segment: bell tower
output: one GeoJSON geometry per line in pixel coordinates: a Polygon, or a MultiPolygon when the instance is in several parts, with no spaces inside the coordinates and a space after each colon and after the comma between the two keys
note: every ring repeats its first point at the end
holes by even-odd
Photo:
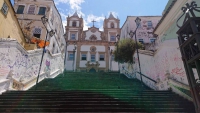
{"type": "Polygon", "coordinates": [[[114,17],[112,13],[110,13],[109,17],[106,19],[105,17],[103,28],[104,26],[104,32],[106,36],[106,40],[110,42],[116,42],[117,41],[116,38],[117,35],[120,34],[120,20],[119,19],[114,17]]]}
{"type": "Polygon", "coordinates": [[[69,41],[79,41],[81,39],[81,35],[83,31],[83,27],[84,23],[83,22],[83,18],[78,16],[77,12],[76,11],[70,18],[68,15],[67,19],[66,34],[67,35],[66,39],[69,41]]]}

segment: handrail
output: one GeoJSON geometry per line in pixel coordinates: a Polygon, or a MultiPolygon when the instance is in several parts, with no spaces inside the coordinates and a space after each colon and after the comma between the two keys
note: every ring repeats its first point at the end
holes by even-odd
{"type": "Polygon", "coordinates": [[[139,72],[136,73],[142,74],[141,75],[155,83],[156,83],[158,82],[154,80],[141,73],[139,72]]]}
{"type": "Polygon", "coordinates": [[[124,71],[128,73],[128,75],[124,74],[127,76],[131,78],[133,76],[129,76],[133,74],[131,73],[127,70],[123,69],[124,71]]]}

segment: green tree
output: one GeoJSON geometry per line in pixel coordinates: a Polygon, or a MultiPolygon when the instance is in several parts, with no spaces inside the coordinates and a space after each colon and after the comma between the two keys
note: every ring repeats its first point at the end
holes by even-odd
{"type": "MultiPolygon", "coordinates": [[[[121,40],[116,44],[114,52],[115,58],[114,60],[117,62],[122,63],[128,63],[133,64],[133,56],[135,52],[136,48],[136,44],[135,41],[129,38],[126,38],[121,40]]],[[[137,42],[139,50],[141,48],[143,48],[142,44],[139,42],[137,42]]]]}

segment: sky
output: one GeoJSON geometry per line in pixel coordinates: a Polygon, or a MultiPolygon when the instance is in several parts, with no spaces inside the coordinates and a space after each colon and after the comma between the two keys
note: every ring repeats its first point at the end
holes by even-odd
{"type": "Polygon", "coordinates": [[[103,28],[103,21],[106,16],[107,19],[111,11],[116,18],[117,16],[120,20],[120,26],[121,28],[126,20],[127,16],[161,16],[164,9],[168,1],[169,0],[54,0],[55,3],[60,14],[61,14],[62,20],[64,26],[67,24],[66,19],[67,15],[71,16],[73,15],[75,11],[84,19],[84,30],[86,30],[93,24],[92,22],[93,18],[96,22],[95,23],[95,27],[99,28],[102,32],[103,28]]]}

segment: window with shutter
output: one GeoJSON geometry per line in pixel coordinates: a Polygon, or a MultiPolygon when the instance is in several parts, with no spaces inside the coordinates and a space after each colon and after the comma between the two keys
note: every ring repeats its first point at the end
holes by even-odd
{"type": "Polygon", "coordinates": [[[35,10],[35,5],[30,5],[29,7],[28,14],[34,14],[35,10]]]}
{"type": "Polygon", "coordinates": [[[4,1],[1,11],[2,11],[4,15],[7,15],[8,11],[8,6],[4,1]]]}
{"type": "Polygon", "coordinates": [[[38,15],[45,15],[46,9],[46,7],[40,7],[39,10],[38,15]]]}
{"type": "Polygon", "coordinates": [[[38,38],[40,38],[41,34],[41,28],[35,28],[33,35],[34,36],[38,38]]]}
{"type": "Polygon", "coordinates": [[[91,62],[95,62],[96,61],[95,54],[91,54],[91,62]]]}
{"type": "Polygon", "coordinates": [[[23,13],[25,6],[21,5],[19,5],[16,13],[19,14],[23,14],[23,13]]]}
{"type": "Polygon", "coordinates": [[[116,41],[116,36],[110,36],[110,41],[116,41]]]}
{"type": "Polygon", "coordinates": [[[104,54],[100,54],[99,61],[104,61],[105,59],[105,58],[104,54]]]}

